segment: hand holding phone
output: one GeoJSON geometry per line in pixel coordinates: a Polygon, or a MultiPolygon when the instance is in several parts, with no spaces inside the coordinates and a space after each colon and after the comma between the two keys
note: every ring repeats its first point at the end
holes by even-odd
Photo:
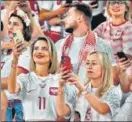
{"type": "Polygon", "coordinates": [[[62,67],[66,67],[67,72],[69,70],[70,72],[71,68],[71,60],[69,56],[62,56],[61,59],[61,65],[62,67]]]}
{"type": "Polygon", "coordinates": [[[13,39],[15,43],[24,42],[24,38],[21,30],[17,30],[14,34],[13,32],[13,39]]]}

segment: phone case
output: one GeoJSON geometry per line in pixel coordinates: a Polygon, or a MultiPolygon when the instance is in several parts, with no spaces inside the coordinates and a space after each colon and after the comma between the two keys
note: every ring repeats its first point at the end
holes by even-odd
{"type": "Polygon", "coordinates": [[[14,34],[13,32],[13,39],[15,43],[22,42],[24,41],[24,38],[22,33],[21,30],[17,30],[14,34]]]}
{"type": "Polygon", "coordinates": [[[62,67],[66,67],[66,70],[71,70],[71,60],[69,56],[62,56],[61,59],[61,65],[62,67]]]}
{"type": "Polygon", "coordinates": [[[117,52],[118,57],[121,58],[125,58],[126,61],[128,59],[124,52],[117,52]]]}

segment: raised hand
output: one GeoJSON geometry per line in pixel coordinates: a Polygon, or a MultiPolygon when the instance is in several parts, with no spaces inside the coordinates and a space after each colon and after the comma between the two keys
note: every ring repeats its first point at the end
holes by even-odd
{"type": "Polygon", "coordinates": [[[13,59],[17,61],[19,56],[21,55],[22,51],[26,48],[26,44],[22,42],[17,42],[19,43],[16,43],[14,48],[13,49],[13,59]]]}
{"type": "Polygon", "coordinates": [[[28,1],[22,0],[24,1],[20,2],[19,6],[25,13],[30,14],[32,10],[30,4],[30,2],[28,1]]]}
{"type": "Polygon", "coordinates": [[[20,2],[19,0],[17,1],[18,0],[14,1],[11,1],[8,7],[6,8],[10,11],[9,12],[13,10],[14,10],[19,6],[20,2]]]}
{"type": "Polygon", "coordinates": [[[70,77],[70,73],[69,70],[66,70],[66,67],[60,67],[60,72],[59,70],[60,76],[59,81],[59,85],[63,87],[65,84],[66,83],[68,82],[68,78],[70,77]]]}
{"type": "Polygon", "coordinates": [[[60,15],[61,15],[65,13],[68,9],[67,4],[63,4],[65,5],[61,5],[61,7],[56,10],[59,16],[60,15]]]}

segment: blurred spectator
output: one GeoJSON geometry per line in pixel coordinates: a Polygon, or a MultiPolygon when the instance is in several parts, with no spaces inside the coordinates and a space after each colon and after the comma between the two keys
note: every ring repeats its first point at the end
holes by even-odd
{"type": "MultiPolygon", "coordinates": [[[[113,51],[116,61],[118,60],[117,52],[123,51],[128,57],[130,59],[132,59],[132,28],[132,24],[130,20],[130,5],[129,1],[125,0],[121,1],[119,0],[115,0],[117,1],[108,1],[107,7],[107,11],[109,16],[111,19],[99,25],[95,30],[98,36],[106,40],[111,47],[112,47],[113,51]]],[[[117,79],[115,84],[118,84],[119,79],[117,79]]],[[[117,71],[117,75],[118,77],[118,73],[117,71]]]]}
{"type": "Polygon", "coordinates": [[[120,71],[120,75],[119,73],[120,79],[120,84],[123,92],[128,94],[127,95],[127,96],[128,97],[124,97],[126,96],[126,94],[123,94],[123,98],[124,98],[126,98],[121,100],[123,100],[122,103],[123,103],[120,110],[118,114],[115,118],[116,121],[131,121],[132,119],[132,60],[131,62],[127,60],[128,61],[122,61],[125,59],[120,59],[120,62],[118,63],[120,71]],[[127,74],[126,71],[129,67],[131,71],[131,73],[129,74],[127,74]]]}
{"type": "MultiPolygon", "coordinates": [[[[16,8],[16,9],[11,11],[9,15],[8,30],[8,37],[9,35],[10,39],[13,39],[13,34],[20,30],[22,32],[25,43],[30,41],[31,37],[31,31],[30,27],[31,21],[30,22],[29,18],[26,13],[21,10],[20,8],[16,8]]],[[[12,121],[14,117],[12,114],[12,110],[15,109],[16,121],[23,121],[23,110],[21,100],[23,98],[16,96],[18,95],[12,94],[8,94],[10,93],[6,90],[5,89],[6,96],[7,94],[8,101],[8,105],[6,113],[6,121],[12,121]]],[[[19,59],[19,61],[17,71],[18,75],[20,73],[27,73],[29,70],[29,63],[30,59],[29,50],[27,47],[27,50],[23,52],[19,59]],[[23,61],[26,60],[26,62],[23,61]]],[[[9,55],[9,59],[5,62],[1,70],[2,84],[2,88],[4,83],[5,85],[9,79],[8,78],[11,68],[12,57],[13,56],[9,55]]],[[[20,45],[23,50],[26,47],[22,47],[25,45],[20,45]]],[[[4,59],[7,58],[6,56],[4,59]]],[[[15,41],[14,39],[13,41],[15,41]]]]}
{"type": "Polygon", "coordinates": [[[116,53],[122,51],[126,54],[132,56],[132,41],[131,43],[132,38],[131,33],[132,35],[132,25],[130,21],[129,22],[130,16],[130,6],[129,1],[122,1],[118,0],[116,1],[108,1],[107,10],[108,13],[111,18],[111,21],[107,21],[101,24],[94,30],[97,34],[100,37],[108,41],[108,42],[111,46],[113,50],[115,57],[116,59],[117,57],[116,53]]]}
{"type": "Polygon", "coordinates": [[[55,42],[62,38],[64,35],[60,32],[63,32],[63,29],[61,25],[60,26],[61,22],[61,18],[64,14],[66,11],[68,7],[65,6],[65,1],[57,0],[55,1],[37,1],[40,9],[39,18],[40,22],[43,21],[45,21],[45,34],[47,34],[47,36],[48,36],[55,42]]]}
{"type": "MultiPolygon", "coordinates": [[[[68,79],[72,81],[71,83],[75,84],[79,91],[80,92],[78,101],[77,101],[75,109],[80,115],[80,121],[113,121],[113,120],[115,116],[118,112],[120,107],[120,103],[121,97],[118,92],[118,88],[116,87],[114,87],[113,82],[112,67],[108,57],[106,53],[105,53],[94,51],[88,55],[86,63],[87,70],[86,81],[85,86],[81,85],[79,80],[77,76],[72,75],[72,76],[68,79]]],[[[76,121],[76,118],[72,119],[73,119],[72,122],[75,119],[76,121]]]]}
{"type": "Polygon", "coordinates": [[[71,58],[71,62],[73,70],[73,72],[79,76],[80,78],[81,83],[85,82],[84,81],[86,70],[85,63],[87,54],[94,50],[98,50],[103,52],[108,53],[109,57],[114,69],[115,62],[114,60],[113,53],[109,45],[106,44],[105,41],[95,35],[95,33],[91,31],[91,25],[92,15],[90,7],[88,5],[81,3],[77,3],[75,4],[73,3],[70,8],[65,17],[63,21],[64,21],[65,30],[69,32],[71,32],[71,34],[65,38],[58,41],[56,44],[57,49],[58,53],[58,60],[61,61],[61,56],[63,55],[67,55],[71,58]]]}

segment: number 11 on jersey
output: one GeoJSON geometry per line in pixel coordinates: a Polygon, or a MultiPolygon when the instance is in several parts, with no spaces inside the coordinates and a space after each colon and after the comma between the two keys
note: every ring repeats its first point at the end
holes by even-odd
{"type": "Polygon", "coordinates": [[[38,97],[39,103],[39,110],[44,110],[46,107],[46,98],[44,97],[38,97]]]}

